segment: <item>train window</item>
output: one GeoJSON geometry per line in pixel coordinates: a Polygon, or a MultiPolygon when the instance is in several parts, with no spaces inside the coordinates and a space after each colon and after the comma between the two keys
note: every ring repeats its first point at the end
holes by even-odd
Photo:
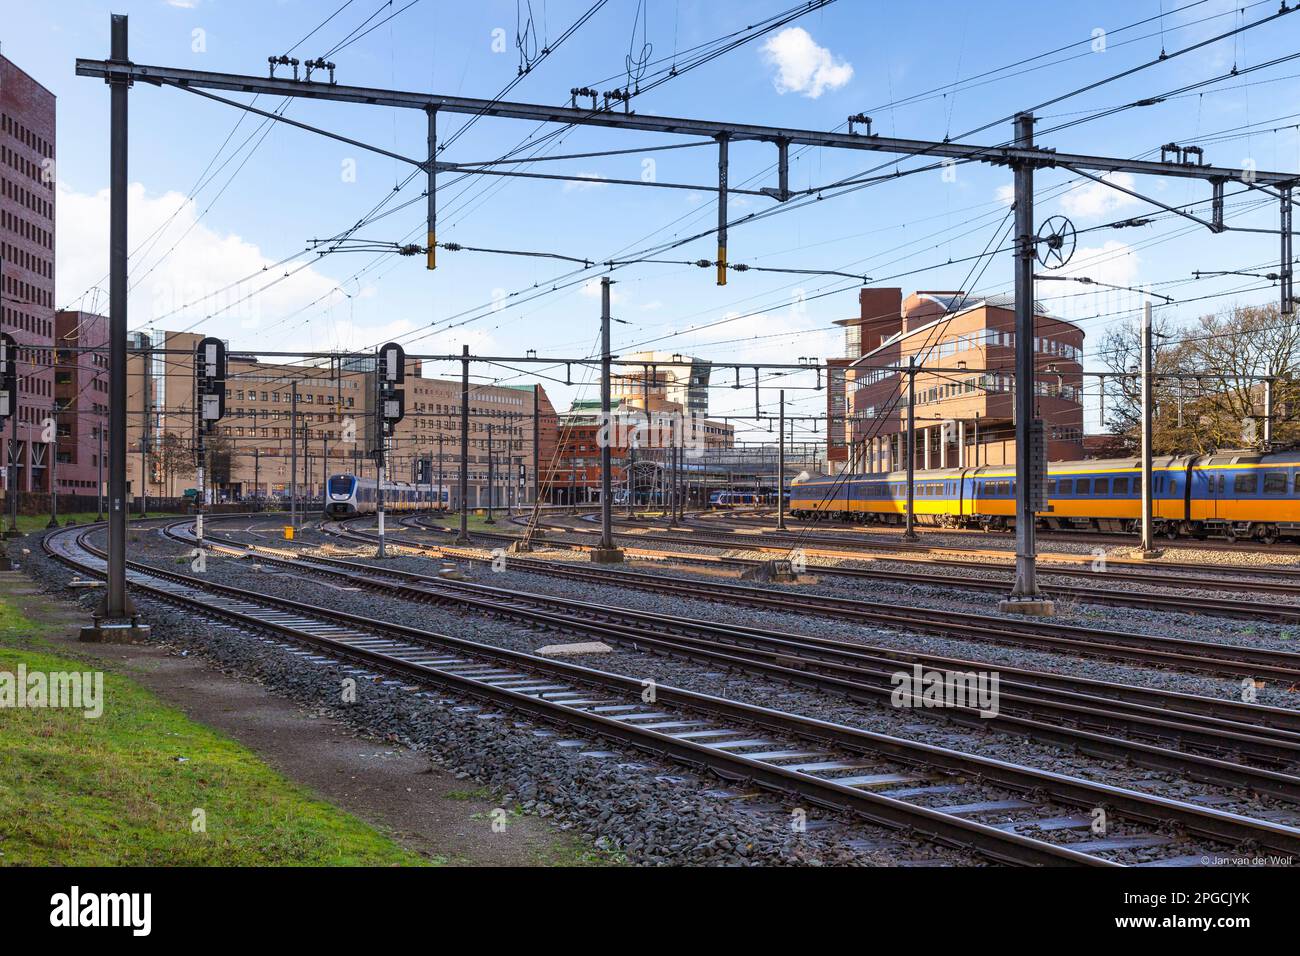
{"type": "Polygon", "coordinates": [[[1221,474],[1218,477],[1217,488],[1217,492],[1220,494],[1224,493],[1225,489],[1225,476],[1221,474]]]}
{"type": "Polygon", "coordinates": [[[1294,484],[1293,489],[1294,493],[1300,494],[1300,469],[1295,474],[1294,484]]]}
{"type": "Polygon", "coordinates": [[[1173,495],[1177,495],[1178,491],[1178,479],[1171,477],[1169,486],[1170,494],[1173,495]]]}
{"type": "Polygon", "coordinates": [[[1110,494],[1110,478],[1098,478],[1094,480],[1094,494],[1100,496],[1110,494]]]}
{"type": "Polygon", "coordinates": [[[1127,476],[1121,476],[1113,479],[1112,490],[1114,495],[1118,496],[1123,495],[1128,495],[1130,491],[1130,478],[1127,476]]]}
{"type": "Polygon", "coordinates": [[[1285,472],[1267,472],[1264,477],[1263,490],[1264,494],[1285,494],[1287,486],[1287,476],[1285,472]]]}
{"type": "Polygon", "coordinates": [[[1048,480],[1046,490],[1048,495],[1055,495],[1057,491],[1057,483],[1055,479],[1048,480]]]}
{"type": "Polygon", "coordinates": [[[1073,484],[1074,485],[1073,479],[1061,479],[1059,483],[1059,493],[1062,495],[1074,494],[1073,484]]]}
{"type": "Polygon", "coordinates": [[[1080,478],[1075,481],[1075,493],[1081,495],[1086,495],[1091,494],[1091,479],[1085,478],[1080,478]]]}
{"type": "Polygon", "coordinates": [[[1258,486],[1258,476],[1255,474],[1238,474],[1234,480],[1234,494],[1253,494],[1257,492],[1258,486]]]}

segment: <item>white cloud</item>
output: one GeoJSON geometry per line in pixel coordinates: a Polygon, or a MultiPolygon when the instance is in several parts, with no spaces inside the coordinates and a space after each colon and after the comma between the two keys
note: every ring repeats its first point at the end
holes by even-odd
{"type": "MultiPolygon", "coordinates": [[[[721,365],[732,363],[743,365],[758,363],[791,364],[800,356],[826,357],[841,354],[844,338],[839,329],[827,329],[827,315],[808,304],[801,289],[792,291],[790,304],[786,308],[752,315],[733,310],[725,311],[719,318],[735,320],[703,331],[699,334],[681,333],[684,351],[694,350],[721,365]]],[[[734,382],[734,372],[717,370],[715,380],[729,385],[734,382]]],[[[744,370],[741,377],[742,385],[753,386],[752,370],[744,370]]],[[[773,383],[765,380],[765,387],[773,383]]],[[[808,385],[813,382],[809,374],[808,385]]]]}
{"type": "MultiPolygon", "coordinates": [[[[582,295],[592,298],[599,299],[601,295],[601,280],[594,278],[585,281],[579,290],[582,295]]],[[[625,301],[626,296],[618,291],[617,283],[613,283],[611,287],[610,300],[612,305],[621,303],[625,301]]]]}
{"type": "MultiPolygon", "coordinates": [[[[1139,307],[1143,297],[1140,292],[1087,285],[1074,282],[1053,282],[1041,281],[1037,283],[1038,298],[1045,301],[1050,313],[1067,320],[1080,321],[1099,315],[1107,315],[1139,307]]],[[[1101,246],[1077,248],[1065,269],[1047,273],[1062,276],[1087,277],[1101,284],[1134,288],[1140,287],[1142,261],[1130,244],[1110,239],[1101,246]]]]}
{"type": "Polygon", "coordinates": [[[1068,274],[1089,277],[1096,281],[1119,285],[1134,285],[1138,279],[1141,260],[1129,244],[1115,240],[1109,240],[1099,247],[1077,247],[1068,265],[1068,274]]]}
{"type": "MultiPolygon", "coordinates": [[[[132,289],[128,305],[131,328],[138,328],[157,322],[160,329],[178,330],[212,315],[200,328],[220,336],[248,340],[248,330],[263,327],[319,298],[321,309],[348,301],[332,279],[310,267],[294,272],[301,262],[272,269],[273,261],[254,243],[235,234],[223,234],[198,221],[196,204],[178,192],[151,195],[137,182],[128,191],[129,249],[144,248],[130,260],[132,289]],[[166,223],[160,235],[149,238],[166,223]]],[[[109,222],[109,191],[84,194],[61,182],[57,202],[57,303],[106,311],[109,222]],[[104,291],[72,302],[91,286],[98,286],[104,291]]],[[[358,295],[355,286],[346,293],[358,295]]]]}
{"type": "MultiPolygon", "coordinates": [[[[1089,181],[1084,185],[1074,188],[1061,196],[1060,205],[1066,215],[1081,218],[1095,218],[1116,210],[1137,204],[1137,199],[1101,183],[1089,181]]],[[[1119,172],[1104,175],[1103,179],[1128,189],[1135,189],[1135,180],[1131,174],[1119,172]]]]}
{"type": "Polygon", "coordinates": [[[835,90],[845,86],[853,76],[853,67],[849,63],[837,59],[828,49],[818,46],[807,31],[798,27],[789,27],[776,34],[763,45],[762,52],[769,65],[775,68],[774,85],[779,94],[793,92],[817,99],[828,89],[835,90]]]}
{"type": "Polygon", "coordinates": [[[1006,206],[1011,206],[1014,202],[1014,197],[1015,193],[1013,184],[1004,184],[997,187],[996,194],[997,201],[1006,206]]]}
{"type": "MultiPolygon", "coordinates": [[[[377,343],[401,340],[417,328],[409,319],[397,319],[375,325],[365,325],[348,318],[331,319],[327,316],[323,321],[314,321],[310,324],[311,338],[317,347],[357,350],[374,348],[377,343]]],[[[426,351],[422,346],[418,351],[426,351]]]]}
{"type": "Polygon", "coordinates": [[[607,188],[608,184],[601,181],[606,178],[598,173],[590,172],[579,172],[575,175],[584,181],[565,181],[561,191],[566,192],[582,191],[607,188]]]}
{"type": "Polygon", "coordinates": [[[168,5],[175,8],[186,9],[195,9],[198,5],[198,0],[164,0],[168,5]]]}

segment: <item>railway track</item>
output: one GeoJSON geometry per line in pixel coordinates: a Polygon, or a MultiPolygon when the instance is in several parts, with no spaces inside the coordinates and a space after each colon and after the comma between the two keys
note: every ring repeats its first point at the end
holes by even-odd
{"type": "MultiPolygon", "coordinates": [[[[1199,539],[1182,536],[1176,539],[1160,536],[1161,540],[1172,547],[1186,546],[1198,549],[1240,553],[1300,555],[1300,543],[1281,543],[1269,545],[1249,540],[1230,542],[1220,539],[1199,539]]],[[[1076,544],[1083,542],[1133,546],[1137,544],[1137,536],[1086,530],[1066,532],[1039,529],[1037,539],[1041,542],[1056,542],[1076,544]]],[[[799,531],[838,526],[863,533],[886,535],[902,535],[902,527],[877,524],[860,525],[836,520],[812,522],[794,518],[787,514],[786,523],[799,531]]],[[[987,531],[973,528],[948,528],[936,525],[917,524],[922,532],[967,536],[973,538],[1008,537],[1012,532],[987,531]]],[[[745,522],[763,522],[770,525],[775,519],[775,511],[764,513],[755,512],[745,513],[736,517],[745,522]]],[[[697,516],[706,520],[715,516],[720,520],[735,520],[733,511],[698,511],[697,516]]]]}
{"type": "MultiPolygon", "coordinates": [[[[1185,595],[1117,591],[1109,587],[1081,586],[1043,582],[1042,589],[1050,597],[1094,604],[1200,614],[1291,624],[1300,623],[1300,605],[1200,597],[1191,604],[1185,595]]],[[[1185,576],[1181,568],[1171,567],[1171,575],[1121,569],[1094,572],[1053,566],[1039,566],[1043,576],[1087,577],[1098,580],[1211,591],[1240,591],[1300,598],[1300,576],[1287,583],[1236,582],[1220,578],[1185,576]]],[[[1005,593],[1012,583],[1009,572],[1006,579],[959,577],[896,569],[817,566],[811,570],[820,576],[894,581],[904,583],[1005,593]]],[[[645,542],[675,546],[697,546],[762,552],[787,557],[795,544],[765,542],[743,532],[730,536],[616,531],[615,535],[626,543],[645,542]]],[[[802,542],[797,545],[805,554],[871,560],[874,546],[860,543],[823,549],[807,546],[802,542]]],[[[998,571],[999,567],[981,562],[950,559],[928,559],[917,563],[963,570],[998,571]]],[[[596,534],[594,530],[551,525],[547,529],[572,534],[596,534]]],[[[739,566],[756,566],[761,561],[727,557],[723,562],[739,566]]],[[[515,536],[496,532],[481,534],[491,540],[514,540],[515,536]]],[[[583,546],[551,539],[547,543],[555,547],[583,546]]]]}
{"type": "MultiPolygon", "coordinates": [[[[1300,564],[1262,565],[1213,564],[1201,562],[1180,562],[1107,556],[1105,571],[1094,571],[1089,567],[1095,558],[1090,554],[1039,554],[1041,573],[1063,576],[1100,577],[1157,583],[1177,573],[1179,582],[1187,581],[1194,585],[1213,586],[1264,593],[1300,594],[1300,564]],[[1267,582],[1234,580],[1213,575],[1235,575],[1256,578],[1271,578],[1279,583],[1275,586],[1267,582]],[[1085,566],[1063,566],[1061,561],[1075,561],[1085,566]],[[1210,575],[1202,580],[1196,575],[1210,575]]],[[[686,521],[711,532],[748,538],[753,535],[805,540],[867,552],[882,551],[922,555],[915,560],[942,566],[990,568],[988,562],[936,557],[941,555],[977,553],[986,557],[1014,559],[1014,552],[1008,549],[974,549],[898,541],[863,540],[862,534],[876,534],[875,530],[863,532],[846,525],[843,531],[809,538],[809,532],[826,529],[824,525],[804,525],[782,533],[771,527],[771,522],[757,522],[752,530],[718,528],[719,520],[701,516],[686,521]]],[[[1260,547],[1262,553],[1300,553],[1300,548],[1289,552],[1277,547],[1260,547]]],[[[1115,543],[1133,546],[1133,540],[1121,539],[1115,543]]],[[[1076,539],[1062,539],[1074,544],[1081,543],[1076,539]]],[[[902,557],[888,560],[910,560],[902,557]]]]}
{"type": "MultiPolygon", "coordinates": [[[[1270,679],[1292,687],[1300,683],[1300,654],[1246,646],[1083,627],[1040,619],[1010,620],[975,613],[887,604],[818,594],[805,596],[796,592],[617,569],[532,560],[511,555],[510,563],[518,569],[696,599],[788,613],[792,612],[852,621],[900,630],[1008,646],[1029,647],[1041,650],[1242,679],[1270,679]]],[[[390,544],[472,560],[489,560],[471,550],[402,539],[390,534],[386,537],[390,544]]],[[[373,544],[375,537],[349,528],[342,533],[373,544]]]]}
{"type": "MultiPolygon", "coordinates": [[[[740,780],[860,815],[869,821],[975,851],[993,860],[1029,865],[1121,865],[1115,858],[1143,847],[1165,865],[1203,862],[1199,840],[1231,848],[1263,846],[1291,854],[1300,849],[1300,829],[1200,806],[662,685],[647,702],[641,680],[240,589],[129,561],[128,576],[136,595],[173,604],[303,645],[332,658],[448,690],[711,771],[726,779],[740,780]],[[972,778],[1022,796],[961,803],[972,778]],[[1123,823],[1104,836],[1092,834],[1093,810],[1104,807],[1123,823]],[[993,814],[1018,818],[995,826],[977,818],[993,814]]],[[[57,559],[85,573],[103,576],[103,555],[88,543],[88,529],[65,529],[45,535],[43,546],[57,559]]]]}
{"type": "MultiPolygon", "coordinates": [[[[1028,670],[1000,668],[999,713],[983,716],[973,707],[945,707],[941,714],[967,726],[1019,736],[1149,768],[1177,772],[1196,780],[1234,787],[1243,786],[1300,804],[1300,779],[1293,774],[1300,757],[1300,712],[1080,679],[1061,678],[1028,670]],[[1267,765],[1260,770],[1240,762],[1242,758],[1267,765]]],[[[726,625],[415,573],[248,543],[220,543],[213,547],[238,555],[254,554],[264,564],[346,580],[349,584],[413,601],[447,604],[540,627],[566,631],[651,653],[661,653],[717,666],[730,667],[862,701],[880,703],[893,695],[893,674],[915,666],[952,673],[975,673],[986,664],[756,628],[726,625]]],[[[188,545],[193,538],[170,532],[188,545]]]]}

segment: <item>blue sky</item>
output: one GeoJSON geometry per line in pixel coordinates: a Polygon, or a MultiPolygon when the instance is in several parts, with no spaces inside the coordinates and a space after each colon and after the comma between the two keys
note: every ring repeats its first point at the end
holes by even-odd
{"type": "MultiPolygon", "coordinates": [[[[356,237],[381,241],[422,239],[421,179],[392,196],[409,167],[384,157],[252,116],[181,91],[137,86],[131,94],[133,328],[194,328],[228,338],[237,349],[361,349],[398,336],[415,352],[454,353],[466,342],[477,352],[578,356],[592,353],[598,328],[597,268],[580,276],[564,261],[444,251],[433,274],[417,259],[348,252],[273,265],[350,226],[383,200],[412,205],[357,230],[356,237]]],[[[636,98],[638,112],[829,129],[864,111],[882,135],[953,137],[1036,103],[1276,12],[1277,2],[1058,3],[840,0],[795,22],[798,32],[758,40],[636,98]],[[1069,49],[980,81],[980,74],[1069,44],[1069,49]]],[[[107,262],[107,91],[102,83],[74,76],[74,58],[106,56],[110,11],[130,14],[132,59],[140,63],[263,75],[268,55],[283,52],[342,5],[343,0],[142,0],[109,4],[80,0],[35,4],[0,0],[2,52],[58,95],[58,304],[103,309],[107,262]]],[[[1008,170],[974,165],[910,176],[732,228],[732,262],[866,274],[904,288],[1010,291],[1010,255],[1001,254],[971,283],[968,263],[926,268],[984,250],[1003,221],[1008,170]]],[[[651,160],[657,180],[706,185],[717,180],[713,149],[681,149],[528,166],[591,177],[581,184],[480,177],[440,190],[440,240],[481,247],[539,251],[602,260],[703,231],[717,222],[710,193],[604,185],[599,178],[640,179],[651,160]]],[[[615,349],[645,344],[728,362],[784,361],[841,354],[841,335],[829,323],[857,312],[852,279],[733,272],[726,289],[694,266],[643,264],[617,270],[615,349]]],[[[531,10],[535,48],[545,47],[590,8],[591,0],[419,2],[334,55],[339,82],[491,98],[517,75],[516,32],[531,10]]],[[[1058,149],[1137,157],[1170,142],[1203,144],[1210,163],[1300,169],[1297,59],[1139,108],[1039,136],[1058,149]]],[[[510,99],[559,105],[575,86],[622,86],[630,50],[665,59],[795,5],[794,1],[609,0],[583,27],[517,85],[510,99]]],[[[1086,232],[1067,271],[1126,286],[1187,280],[1194,269],[1276,269],[1276,237],[1239,233],[1214,236],[1184,220],[1165,218],[1143,228],[1086,232]]],[[[1293,53],[1300,30],[1300,12],[1041,110],[1039,130],[1293,53]]],[[[422,113],[295,100],[286,115],[410,156],[425,149],[422,113]]],[[[1122,194],[1051,171],[1039,175],[1038,219],[1064,212],[1081,228],[1156,211],[1122,194]]],[[[1094,351],[1108,324],[1132,318],[1133,299],[1080,297],[1070,283],[1042,283],[1038,296],[1082,323],[1094,351]]],[[[531,124],[483,119],[442,155],[448,161],[492,160],[536,132],[531,124]]],[[[887,161],[886,155],[805,150],[792,157],[793,187],[827,184],[887,161]]],[[[294,53],[301,57],[323,54],[374,14],[376,24],[409,1],[354,0],[294,53]]],[[[551,153],[648,148],[682,140],[586,128],[546,142],[551,153]]],[[[775,186],[771,146],[736,144],[731,151],[731,182],[775,186]]],[[[1200,199],[1209,188],[1198,182],[1137,180],[1130,184],[1170,204],[1200,199]]],[[[1178,305],[1169,312],[1181,323],[1234,302],[1274,302],[1268,289],[1178,305]]],[[[1235,277],[1155,287],[1187,300],[1262,283],[1235,277]]],[[[825,403],[809,376],[784,376],[794,411],[819,412],[825,403]]],[[[753,394],[719,387],[712,395],[713,413],[752,411],[753,394]]],[[[714,257],[711,235],[663,254],[675,260],[714,257]]],[[[1238,224],[1276,228],[1277,212],[1232,207],[1238,224]]],[[[773,207],[765,197],[734,197],[732,217],[773,207]]],[[[1012,134],[1006,122],[968,139],[1000,143],[1012,134]]],[[[580,392],[543,380],[559,405],[580,392]]],[[[500,369],[503,382],[531,381],[500,369]]],[[[444,132],[465,121],[448,114],[444,132]]]]}

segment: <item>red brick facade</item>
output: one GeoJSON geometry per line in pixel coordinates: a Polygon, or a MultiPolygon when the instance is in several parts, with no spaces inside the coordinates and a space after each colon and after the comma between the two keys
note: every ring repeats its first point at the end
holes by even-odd
{"type": "Polygon", "coordinates": [[[75,311],[58,311],[55,318],[56,341],[55,398],[59,411],[57,415],[57,440],[56,489],[61,493],[89,495],[95,493],[99,475],[98,458],[100,454],[99,437],[102,429],[107,444],[108,410],[108,317],[97,314],[75,311]],[[93,353],[82,349],[101,349],[93,353]]]}
{"type": "Polygon", "coordinates": [[[4,439],[15,437],[19,489],[48,491],[51,442],[45,442],[43,422],[52,416],[55,401],[54,372],[55,126],[55,96],[4,57],[0,55],[0,273],[0,330],[13,336],[20,347],[18,412],[7,425],[4,439]]]}
{"type": "MultiPolygon", "coordinates": [[[[848,430],[849,458],[856,470],[884,472],[906,468],[906,374],[895,371],[913,359],[928,370],[916,373],[916,468],[935,468],[1012,464],[1015,460],[1013,397],[1014,393],[1015,315],[1008,299],[967,298],[956,292],[922,291],[909,296],[892,319],[886,320],[881,309],[868,310],[864,300],[860,355],[848,369],[846,386],[851,424],[848,430]]],[[[1083,331],[1077,325],[1039,312],[1035,319],[1035,406],[1046,426],[1049,460],[1075,460],[1083,456],[1082,365],[1083,331]]]]}

